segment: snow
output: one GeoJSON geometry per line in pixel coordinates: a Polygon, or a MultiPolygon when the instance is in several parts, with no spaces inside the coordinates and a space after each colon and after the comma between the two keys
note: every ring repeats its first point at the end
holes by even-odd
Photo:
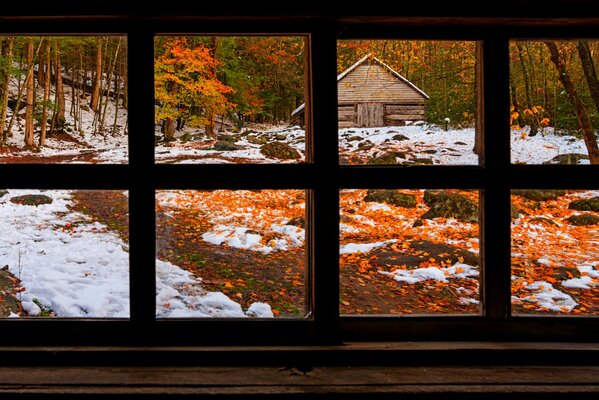
{"type": "Polygon", "coordinates": [[[418,268],[409,270],[399,269],[390,272],[382,271],[377,271],[381,274],[389,276],[398,282],[404,282],[410,284],[430,280],[445,282],[450,278],[454,278],[463,279],[480,275],[478,269],[469,265],[461,263],[457,263],[452,266],[444,268],[432,267],[418,268]]]}
{"type": "Polygon", "coordinates": [[[61,317],[101,317],[124,318],[129,317],[129,259],[126,246],[116,234],[108,231],[105,226],[91,221],[88,216],[68,210],[71,193],[67,191],[9,190],[9,194],[0,198],[0,263],[8,266],[10,272],[21,280],[22,291],[17,298],[23,302],[24,310],[35,316],[42,311],[34,301],[51,310],[61,317]],[[26,194],[42,194],[53,198],[53,203],[36,206],[17,205],[8,200],[12,197],[26,194]]]}
{"type": "Polygon", "coordinates": [[[554,288],[552,284],[545,281],[535,281],[534,283],[524,285],[526,289],[534,291],[533,295],[524,297],[520,299],[526,301],[536,303],[541,307],[556,312],[569,312],[579,304],[569,295],[554,288]]]}
{"type": "Polygon", "coordinates": [[[394,239],[389,240],[371,243],[363,243],[359,244],[355,243],[350,243],[340,246],[340,254],[366,253],[367,253],[376,248],[386,246],[387,244],[396,242],[396,240],[394,239]]]}
{"type": "MultiPolygon", "coordinates": [[[[129,318],[129,262],[128,245],[104,225],[92,221],[86,215],[70,210],[72,191],[64,190],[8,190],[8,194],[0,198],[0,265],[8,265],[9,272],[21,280],[21,292],[16,296],[29,316],[39,315],[44,311],[51,311],[58,317],[93,318],[129,318]],[[21,205],[10,202],[10,198],[26,194],[42,194],[53,198],[53,203],[36,206],[21,205]]],[[[169,317],[273,317],[269,304],[253,303],[245,313],[241,306],[220,292],[207,292],[199,284],[201,280],[175,265],[157,260],[157,316],[162,318],[169,317]]],[[[8,317],[19,317],[15,314],[8,317]]]]}
{"type": "MultiPolygon", "coordinates": [[[[553,128],[545,128],[544,133],[540,132],[536,135],[532,137],[528,136],[529,128],[512,129],[511,134],[511,162],[517,164],[542,164],[561,154],[575,153],[588,155],[588,152],[584,143],[583,139],[568,135],[558,135],[553,128]]],[[[582,160],[581,164],[588,163],[588,160],[582,160]]]]}
{"type": "Polygon", "coordinates": [[[591,277],[587,276],[583,276],[579,278],[574,278],[563,281],[562,281],[561,285],[565,287],[574,288],[585,289],[589,289],[594,285],[593,280],[591,277]]]}

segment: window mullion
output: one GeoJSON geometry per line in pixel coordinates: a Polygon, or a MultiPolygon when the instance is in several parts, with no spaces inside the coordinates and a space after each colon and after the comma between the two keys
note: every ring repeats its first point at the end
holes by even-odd
{"type": "Polygon", "coordinates": [[[313,199],[311,203],[311,246],[313,277],[314,318],[318,325],[321,336],[327,340],[337,340],[339,317],[339,213],[338,170],[337,113],[336,52],[336,36],[334,30],[322,30],[312,34],[311,39],[311,106],[313,145],[313,161],[319,178],[314,182],[313,199]]]}
{"type": "Polygon", "coordinates": [[[483,77],[483,90],[478,94],[483,96],[483,113],[485,176],[483,203],[483,215],[481,227],[481,235],[483,256],[482,297],[486,317],[493,319],[503,319],[510,315],[510,200],[509,173],[510,161],[509,106],[509,43],[507,38],[494,38],[483,41],[483,57],[482,61],[483,77]]]}
{"type": "Polygon", "coordinates": [[[152,176],[154,172],[154,137],[152,133],[154,128],[153,84],[154,80],[153,61],[153,33],[145,31],[136,31],[129,34],[129,135],[131,180],[129,184],[130,208],[130,282],[131,320],[141,328],[152,322],[155,316],[155,186],[152,176]]]}

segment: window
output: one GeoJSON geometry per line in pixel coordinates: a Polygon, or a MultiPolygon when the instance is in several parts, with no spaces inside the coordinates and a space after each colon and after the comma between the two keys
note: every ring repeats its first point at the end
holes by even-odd
{"type": "MultiPolygon", "coordinates": [[[[572,200],[585,200],[596,187],[597,165],[521,165],[511,158],[510,117],[517,118],[510,109],[510,43],[533,43],[543,39],[577,39],[592,36],[597,26],[565,22],[565,26],[526,24],[508,27],[482,17],[469,26],[451,18],[422,20],[394,17],[387,20],[364,17],[351,19],[316,16],[312,18],[214,18],[193,15],[188,18],[106,17],[110,24],[101,18],[84,16],[83,21],[61,17],[61,27],[51,18],[8,18],[3,35],[31,32],[40,35],[93,33],[109,38],[104,44],[114,61],[119,38],[126,38],[127,66],[128,130],[128,163],[103,165],[87,164],[0,164],[2,186],[12,191],[34,188],[38,190],[88,190],[127,193],[129,220],[129,312],[126,318],[100,318],[1,320],[0,327],[5,332],[31,325],[17,337],[7,337],[5,344],[47,345],[81,344],[104,345],[127,344],[169,345],[196,344],[282,344],[337,343],[354,340],[594,340],[599,321],[587,313],[574,317],[557,314],[528,315],[519,302],[535,293],[515,293],[520,300],[512,300],[512,290],[523,282],[512,279],[513,258],[511,216],[511,202],[521,189],[567,190],[572,200]],[[156,41],[183,37],[177,32],[191,32],[208,41],[210,37],[302,37],[305,84],[302,95],[293,100],[304,104],[305,150],[300,162],[254,163],[169,164],[156,148],[156,95],[154,90],[156,41]],[[303,287],[294,307],[279,306],[279,313],[290,313],[290,318],[213,318],[156,318],[173,306],[173,298],[157,303],[157,255],[171,244],[160,241],[161,218],[155,211],[172,192],[179,191],[200,206],[202,193],[213,191],[231,195],[245,191],[276,191],[300,196],[305,208],[304,270],[297,280],[303,287]],[[429,164],[402,165],[396,153],[392,163],[341,162],[350,136],[339,138],[340,114],[345,120],[353,110],[339,108],[337,41],[383,40],[468,43],[476,61],[468,65],[473,74],[462,79],[477,87],[475,97],[460,116],[477,122],[478,160],[450,165],[429,164]],[[351,222],[340,225],[340,211],[346,216],[351,194],[364,198],[371,190],[392,190],[413,195],[420,204],[426,189],[459,195],[478,207],[478,233],[472,228],[463,242],[475,246],[471,238],[479,237],[478,270],[471,263],[435,265],[445,276],[462,274],[476,303],[460,304],[460,292],[450,292],[456,302],[438,304],[442,312],[432,313],[411,307],[412,313],[373,310],[362,312],[346,308],[350,294],[341,284],[346,279],[367,279],[358,275],[339,276],[339,265],[349,247],[340,248],[351,222]],[[64,331],[77,332],[76,337],[65,337],[64,331]]],[[[596,264],[588,263],[573,276],[563,276],[577,284],[595,283],[596,264]]],[[[392,103],[386,115],[422,114],[420,109],[392,103]]],[[[375,273],[399,284],[408,276],[398,268],[375,273]]],[[[385,107],[362,108],[362,115],[385,116],[385,107]]],[[[451,130],[454,116],[441,116],[439,134],[443,135],[445,118],[451,130]]],[[[212,231],[214,243],[231,233],[221,229],[212,231]]],[[[528,289],[533,292],[544,291],[536,278],[528,289]]],[[[513,201],[520,210],[531,209],[519,200],[513,201]]],[[[589,247],[588,262],[598,250],[589,247]]],[[[242,313],[251,309],[252,302],[246,301],[242,313]]],[[[596,308],[596,303],[585,298],[582,302],[596,308]]],[[[297,111],[291,107],[290,102],[284,113],[297,111]]],[[[395,239],[381,236],[377,241],[395,239]]],[[[231,279],[246,279],[232,274],[231,279]]]]}

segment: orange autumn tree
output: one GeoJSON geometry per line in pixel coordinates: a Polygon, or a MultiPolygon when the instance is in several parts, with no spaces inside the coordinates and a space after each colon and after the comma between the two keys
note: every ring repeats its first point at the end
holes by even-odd
{"type": "Polygon", "coordinates": [[[215,72],[219,63],[210,50],[202,42],[184,37],[169,37],[157,39],[163,42],[157,47],[162,51],[155,58],[155,97],[157,106],[155,112],[155,118],[156,122],[163,121],[163,131],[165,140],[173,140],[178,121],[183,121],[190,126],[205,126],[208,122],[207,114],[211,111],[217,115],[224,114],[235,105],[226,99],[226,94],[233,92],[233,88],[222,83],[217,77],[215,72]]]}

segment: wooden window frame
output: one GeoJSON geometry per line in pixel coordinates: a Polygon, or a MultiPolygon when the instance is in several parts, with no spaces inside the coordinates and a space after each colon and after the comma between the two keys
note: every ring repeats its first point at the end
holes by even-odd
{"type": "MultiPolygon", "coordinates": [[[[599,337],[599,317],[510,316],[510,190],[518,188],[553,188],[580,189],[595,188],[592,177],[599,176],[599,166],[565,166],[511,165],[510,160],[509,131],[509,39],[598,38],[599,19],[585,19],[585,9],[573,10],[573,1],[559,0],[554,3],[571,6],[564,16],[557,9],[547,12],[553,19],[535,17],[532,5],[521,19],[502,18],[510,11],[490,11],[481,6],[473,9],[474,16],[463,16],[464,7],[436,9],[442,18],[418,5],[393,11],[386,17],[367,15],[332,16],[316,13],[317,8],[302,6],[296,15],[284,11],[273,18],[267,10],[241,8],[233,16],[224,16],[218,5],[189,5],[185,15],[161,15],[156,12],[140,15],[132,1],[126,1],[118,11],[115,4],[92,0],[74,9],[45,7],[50,16],[19,15],[22,10],[0,17],[0,34],[124,34],[128,42],[129,82],[129,165],[0,165],[3,188],[110,189],[129,190],[131,314],[130,320],[48,320],[32,319],[0,321],[3,346],[89,346],[274,345],[338,344],[349,341],[506,341],[597,341],[599,337]],[[307,127],[313,134],[307,149],[313,162],[294,165],[162,165],[154,163],[153,35],[160,34],[300,34],[309,36],[307,127]],[[309,227],[308,242],[313,307],[311,317],[303,320],[235,320],[229,319],[155,320],[155,189],[218,189],[310,189],[307,201],[309,227]],[[482,41],[482,56],[478,71],[483,74],[483,86],[479,94],[479,116],[484,135],[484,164],[480,166],[426,166],[411,168],[396,166],[342,166],[338,165],[336,53],[337,39],[353,38],[433,40],[437,39],[482,41]],[[465,188],[482,190],[481,256],[483,261],[481,291],[485,309],[482,316],[417,316],[395,317],[339,316],[339,189],[354,188],[465,188]]],[[[574,0],[578,3],[589,5],[585,0],[574,0]]]]}

